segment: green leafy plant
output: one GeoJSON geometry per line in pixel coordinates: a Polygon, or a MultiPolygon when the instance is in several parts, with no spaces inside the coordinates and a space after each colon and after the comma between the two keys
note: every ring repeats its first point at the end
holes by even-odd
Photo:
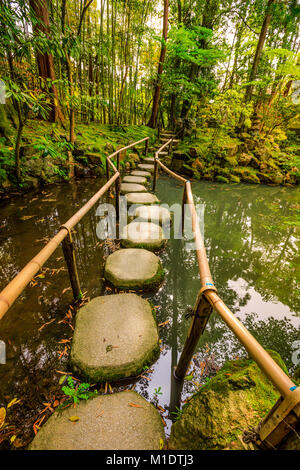
{"type": "Polygon", "coordinates": [[[72,401],[77,404],[81,399],[83,400],[87,400],[95,395],[99,392],[95,391],[89,391],[90,385],[91,384],[85,383],[79,383],[76,387],[75,385],[75,381],[70,377],[68,377],[67,381],[68,385],[62,386],[62,390],[65,394],[65,395],[69,396],[72,401]]]}

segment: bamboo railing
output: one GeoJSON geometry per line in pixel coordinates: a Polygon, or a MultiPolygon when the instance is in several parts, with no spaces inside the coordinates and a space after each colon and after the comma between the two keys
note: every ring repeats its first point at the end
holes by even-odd
{"type": "Polygon", "coordinates": [[[193,355],[200,337],[203,333],[213,309],[217,312],[241,343],[260,368],[271,381],[282,397],[271,411],[264,422],[260,432],[260,443],[264,446],[273,448],[290,430],[291,426],[287,421],[293,424],[300,422],[300,390],[280,367],[229,309],[218,295],[217,291],[212,278],[196,210],[190,181],[177,174],[171,170],[159,160],[159,154],[167,145],[171,146],[173,138],[159,148],[155,155],[153,189],[156,185],[158,166],[169,175],[184,184],[182,207],[182,236],[184,224],[185,206],[189,209],[192,221],[192,231],[195,245],[201,285],[193,311],[193,316],[182,352],[174,372],[174,378],[182,382],[186,375],[193,355]]]}
{"type": "MultiPolygon", "coordinates": [[[[0,321],[5,314],[26,287],[62,242],[62,244],[65,260],[67,265],[74,298],[76,300],[81,297],[81,292],[77,270],[74,247],[72,242],[71,231],[75,226],[89,211],[104,194],[115,184],[116,196],[116,205],[119,201],[120,177],[119,167],[120,169],[120,153],[145,141],[145,154],[147,154],[149,141],[149,137],[140,140],[118,150],[106,158],[106,167],[107,181],[105,185],[100,188],[84,206],[80,209],[66,222],[60,227],[58,232],[33,259],[30,260],[25,266],[0,293],[0,321]],[[115,156],[117,156],[117,168],[111,160],[115,156]],[[113,168],[114,173],[110,178],[109,166],[113,168]]],[[[118,209],[117,213],[119,217],[118,209]]]]}

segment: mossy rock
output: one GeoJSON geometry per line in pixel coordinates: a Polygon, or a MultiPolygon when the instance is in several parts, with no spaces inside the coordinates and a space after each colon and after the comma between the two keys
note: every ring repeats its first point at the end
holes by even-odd
{"type": "Polygon", "coordinates": [[[223,176],[219,175],[217,175],[215,179],[217,179],[215,180],[221,183],[229,183],[229,179],[223,176]]]}
{"type": "Polygon", "coordinates": [[[234,175],[230,175],[230,182],[236,183],[240,183],[240,178],[238,176],[234,175]]]}
{"type": "MultiPolygon", "coordinates": [[[[239,449],[244,449],[241,440],[242,431],[252,426],[256,426],[267,414],[279,398],[279,393],[252,359],[242,359],[240,360],[227,361],[218,374],[206,384],[202,386],[183,409],[181,416],[172,426],[169,444],[169,449],[206,450],[239,449]]],[[[268,352],[287,374],[287,370],[279,354],[273,351],[268,352]]]]}

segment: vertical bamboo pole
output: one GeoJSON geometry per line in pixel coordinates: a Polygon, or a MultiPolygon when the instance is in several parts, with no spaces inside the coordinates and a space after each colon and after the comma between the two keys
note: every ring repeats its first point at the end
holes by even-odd
{"type": "Polygon", "coordinates": [[[71,231],[69,230],[66,238],[62,242],[62,247],[64,256],[67,266],[71,285],[73,294],[75,300],[80,300],[82,297],[82,293],[81,291],[79,278],[77,268],[76,258],[75,251],[72,239],[71,231]]]}
{"type": "MultiPolygon", "coordinates": [[[[120,192],[120,175],[119,176],[115,182],[115,194],[116,218],[116,223],[119,224],[120,212],[119,206],[120,192]]],[[[121,153],[118,153],[117,156],[117,169],[120,174],[120,154],[121,153]]]]}
{"type": "Polygon", "coordinates": [[[109,163],[107,159],[106,160],[106,176],[108,182],[110,178],[110,176],[109,163]]]}
{"type": "Polygon", "coordinates": [[[184,185],[182,201],[182,208],[181,225],[181,234],[182,240],[184,237],[184,231],[185,207],[187,191],[186,190],[186,182],[184,185]]]}
{"type": "Polygon", "coordinates": [[[147,157],[149,144],[149,140],[148,138],[145,142],[145,153],[144,151],[145,157],[147,157]]]}
{"type": "Polygon", "coordinates": [[[172,152],[172,149],[173,141],[172,139],[169,145],[169,154],[173,153],[172,152]]]}
{"type": "Polygon", "coordinates": [[[154,167],[153,182],[152,191],[154,192],[156,188],[157,172],[157,168],[158,164],[157,163],[158,155],[156,152],[154,162],[154,167]]]}
{"type": "Polygon", "coordinates": [[[175,377],[179,380],[183,380],[188,370],[189,366],[191,360],[197,345],[200,337],[203,333],[205,329],[208,320],[212,311],[212,306],[208,301],[205,296],[199,293],[197,297],[196,303],[193,312],[193,316],[186,340],[177,366],[175,372],[175,377]]]}

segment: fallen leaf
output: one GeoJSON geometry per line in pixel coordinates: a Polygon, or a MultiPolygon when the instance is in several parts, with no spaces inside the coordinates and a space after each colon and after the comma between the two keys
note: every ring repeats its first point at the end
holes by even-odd
{"type": "Polygon", "coordinates": [[[28,220],[34,217],[36,217],[36,215],[27,215],[29,216],[24,216],[20,217],[20,220],[24,220],[22,221],[28,220]]]}
{"type": "Polygon", "coordinates": [[[131,403],[129,403],[129,406],[137,408],[144,408],[142,406],[137,404],[131,403]]]}
{"type": "Polygon", "coordinates": [[[3,406],[1,409],[0,407],[0,429],[2,428],[5,422],[6,414],[6,410],[3,406]]]}
{"type": "Polygon", "coordinates": [[[16,435],[14,435],[10,438],[10,442],[13,443],[15,441],[16,437],[16,435]]]}
{"type": "Polygon", "coordinates": [[[16,398],[12,399],[14,400],[11,400],[7,406],[7,408],[9,408],[14,405],[21,402],[21,400],[16,398]]]}
{"type": "Polygon", "coordinates": [[[77,416],[73,416],[69,417],[69,419],[71,422],[75,422],[79,421],[79,417],[77,416]]]}

